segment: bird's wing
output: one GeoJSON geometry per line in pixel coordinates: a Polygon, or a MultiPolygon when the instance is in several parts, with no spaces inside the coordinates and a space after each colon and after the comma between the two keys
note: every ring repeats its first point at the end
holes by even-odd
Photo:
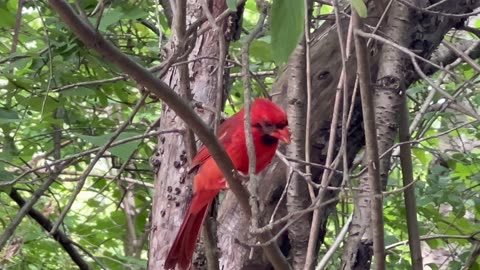
{"type": "MultiPolygon", "coordinates": [[[[233,135],[238,127],[239,123],[242,124],[242,118],[241,114],[237,113],[237,114],[225,120],[219,127],[217,136],[220,143],[224,148],[230,144],[232,140],[233,135]]],[[[193,159],[190,167],[190,171],[194,169],[204,163],[207,159],[211,157],[211,156],[208,150],[205,146],[202,146],[196,155],[193,159]]]]}

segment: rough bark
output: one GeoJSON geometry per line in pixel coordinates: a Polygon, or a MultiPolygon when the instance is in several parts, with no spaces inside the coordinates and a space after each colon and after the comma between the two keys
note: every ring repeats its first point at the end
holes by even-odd
{"type": "MultiPolygon", "coordinates": [[[[152,213],[148,269],[163,269],[163,264],[170,246],[183,220],[191,194],[191,177],[186,174],[187,156],[184,134],[168,134],[160,137],[157,151],[152,160],[156,175],[154,197],[152,213]]],[[[188,66],[189,70],[189,89],[195,101],[201,102],[208,108],[216,108],[217,84],[216,77],[210,74],[216,69],[217,61],[212,59],[218,58],[219,52],[217,35],[211,29],[203,35],[197,37],[193,50],[189,55],[189,59],[195,59],[201,56],[206,58],[191,62],[188,66]]],[[[184,124],[168,106],[164,105],[162,109],[162,117],[160,123],[160,129],[166,130],[173,129],[182,129],[186,128],[184,124]]],[[[187,27],[201,16],[201,3],[196,0],[187,0],[187,27]]],[[[164,79],[176,92],[180,91],[180,75],[177,69],[172,69],[164,79]]],[[[212,4],[212,16],[217,16],[227,8],[225,1],[215,0],[212,4]]],[[[207,124],[212,124],[214,119],[214,112],[207,110],[197,110],[197,112],[207,124]]],[[[204,265],[204,258],[199,258],[193,265],[204,265]]]]}
{"type": "MultiPolygon", "coordinates": [[[[306,123],[307,103],[306,74],[305,47],[306,43],[304,38],[295,50],[289,63],[291,72],[290,75],[291,86],[287,94],[287,105],[286,110],[288,115],[290,128],[292,132],[292,143],[286,147],[286,152],[287,156],[302,160],[305,158],[305,143],[306,123]]],[[[308,228],[310,223],[311,215],[303,215],[299,221],[291,225],[288,229],[290,248],[290,252],[289,256],[293,269],[302,269],[305,263],[306,253],[305,247],[308,243],[309,232],[308,228]]],[[[299,174],[294,173],[291,178],[287,191],[286,206],[289,213],[301,210],[307,208],[310,203],[309,194],[306,181],[299,174]]],[[[293,164],[298,170],[305,171],[305,167],[301,164],[293,164]]],[[[288,175],[290,170],[287,170],[288,175]]]]}
{"type": "MultiPolygon", "coordinates": [[[[383,45],[379,62],[379,69],[376,82],[375,99],[376,118],[379,143],[379,153],[383,153],[393,145],[397,130],[399,107],[402,98],[406,90],[416,76],[412,71],[410,60],[406,55],[387,45],[383,45]]],[[[413,50],[422,57],[429,58],[434,50],[439,44],[446,32],[459,23],[462,20],[426,14],[406,7],[394,1],[387,22],[383,29],[384,35],[395,43],[413,50]]],[[[366,176],[362,176],[360,182],[360,191],[355,202],[355,211],[343,255],[343,264],[342,269],[369,269],[372,253],[371,249],[372,241],[370,222],[370,200],[367,195],[371,191],[366,176]]],[[[438,7],[444,12],[453,13],[467,13],[479,4],[469,1],[448,1],[438,7]]],[[[380,162],[380,174],[384,188],[386,187],[390,165],[390,155],[386,155],[380,162]]],[[[419,7],[428,6],[429,1],[416,1],[415,5],[419,7]]]]}

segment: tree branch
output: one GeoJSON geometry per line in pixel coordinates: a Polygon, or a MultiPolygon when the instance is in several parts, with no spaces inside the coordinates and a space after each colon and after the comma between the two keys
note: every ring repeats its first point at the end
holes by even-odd
{"type": "MultiPolygon", "coordinates": [[[[85,270],[91,269],[87,262],[83,259],[81,254],[76,250],[71,239],[65,234],[62,231],[58,230],[51,235],[62,247],[66,251],[70,257],[77,265],[80,269],[85,270]]],[[[51,222],[40,212],[32,208],[28,210],[28,215],[33,219],[47,232],[51,230],[53,226],[51,222]]],[[[23,208],[27,203],[21,196],[16,189],[12,189],[9,195],[11,199],[17,203],[19,207],[23,208]]]]}
{"type": "Polygon", "coordinates": [[[370,65],[368,58],[368,53],[366,45],[366,40],[357,34],[357,30],[362,30],[363,26],[363,22],[355,10],[353,14],[353,26],[355,34],[354,37],[357,60],[357,67],[360,87],[366,146],[366,161],[368,169],[371,198],[371,216],[373,231],[374,267],[377,270],[385,269],[384,230],[383,212],[382,187],[379,170],[380,166],[377,141],[377,137],[373,96],[373,89],[371,83],[370,65]]]}
{"type": "MultiPolygon", "coordinates": [[[[405,204],[409,241],[410,253],[412,261],[412,270],[423,270],[423,265],[421,247],[419,237],[419,231],[417,217],[417,213],[415,193],[415,187],[412,185],[404,190],[404,200],[405,204]]],[[[411,144],[402,144],[400,147],[400,159],[404,186],[408,186],[414,182],[413,175],[411,144]]],[[[408,111],[406,95],[404,95],[400,109],[399,126],[399,142],[410,141],[409,122],[408,111]]]]}
{"type": "Polygon", "coordinates": [[[22,205],[21,209],[20,209],[15,217],[12,221],[7,227],[4,232],[0,237],[0,251],[1,251],[20,223],[25,216],[31,210],[33,206],[43,194],[50,186],[56,179],[58,174],[64,166],[68,165],[68,161],[60,166],[56,167],[56,171],[50,173],[47,179],[32,195],[28,202],[22,205]]]}

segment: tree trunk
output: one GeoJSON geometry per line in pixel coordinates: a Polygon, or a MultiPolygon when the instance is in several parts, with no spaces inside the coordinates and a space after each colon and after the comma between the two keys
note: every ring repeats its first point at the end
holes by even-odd
{"type": "MultiPolygon", "coordinates": [[[[407,55],[388,45],[382,44],[381,54],[377,65],[372,61],[373,66],[379,65],[375,93],[375,99],[377,130],[379,141],[379,154],[382,154],[393,145],[397,132],[398,118],[401,100],[406,90],[417,76],[414,72],[410,59],[407,55]]],[[[427,14],[414,10],[396,2],[394,2],[389,12],[387,23],[383,28],[384,36],[396,44],[406,47],[423,57],[428,59],[448,31],[462,20],[427,14]]],[[[360,191],[355,201],[355,211],[343,255],[343,269],[369,269],[372,253],[372,236],[370,224],[371,209],[370,205],[368,177],[364,174],[360,181],[360,191]]],[[[480,3],[473,3],[469,1],[448,1],[438,7],[440,12],[457,14],[470,12],[480,3]]],[[[383,186],[386,187],[390,166],[390,160],[391,154],[387,154],[380,161],[380,174],[383,186]]],[[[415,6],[424,7],[428,6],[429,1],[416,1],[415,6]]]]}
{"type": "MultiPolygon", "coordinates": [[[[306,54],[306,43],[304,37],[295,50],[290,61],[290,88],[287,94],[288,104],[286,109],[289,119],[289,124],[292,134],[292,143],[286,147],[286,155],[301,160],[305,159],[305,143],[307,107],[306,62],[305,58],[306,54]]],[[[306,250],[305,248],[308,244],[309,232],[308,228],[311,221],[311,214],[301,216],[299,221],[289,226],[288,230],[290,250],[289,256],[293,269],[303,269],[306,257],[306,250]]],[[[310,203],[310,198],[307,183],[298,173],[292,173],[287,190],[286,207],[289,213],[302,210],[308,207],[310,203]]],[[[305,166],[301,164],[293,164],[293,166],[301,171],[305,171],[305,166]]],[[[290,175],[290,168],[286,173],[290,175]]]]}
{"type": "MultiPolygon", "coordinates": [[[[151,219],[151,226],[148,269],[162,269],[167,253],[182,222],[189,203],[192,192],[191,186],[192,177],[187,175],[188,157],[189,153],[185,145],[186,133],[178,134],[173,133],[160,136],[156,154],[151,158],[156,173],[154,197],[151,219]]],[[[182,83],[186,83],[194,100],[202,103],[205,108],[216,108],[217,86],[217,79],[212,73],[217,69],[220,52],[217,34],[212,29],[197,37],[193,49],[188,58],[190,60],[197,59],[188,64],[188,75],[187,82],[179,80],[181,76],[178,68],[172,68],[165,78],[166,82],[178,93],[185,96],[180,87],[182,83]]],[[[186,129],[185,125],[168,106],[164,105],[162,109],[162,115],[159,128],[163,130],[180,129],[186,129]]],[[[201,0],[187,0],[186,16],[187,26],[201,17],[201,0]]],[[[213,0],[211,10],[212,15],[216,17],[227,8],[225,0],[213,0]]],[[[197,113],[209,124],[213,124],[215,113],[207,109],[198,109],[197,113]]],[[[204,257],[193,261],[194,265],[204,265],[204,257]]],[[[218,23],[221,29],[225,29],[227,18],[218,23]]],[[[229,29],[226,33],[234,33],[229,29]]],[[[226,49],[228,48],[228,36],[226,49]]],[[[218,34],[226,34],[222,32],[218,34]]]]}

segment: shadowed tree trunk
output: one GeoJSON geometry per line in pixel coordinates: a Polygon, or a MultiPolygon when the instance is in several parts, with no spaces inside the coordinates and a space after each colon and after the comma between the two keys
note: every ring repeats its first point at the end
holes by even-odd
{"type": "MultiPolygon", "coordinates": [[[[380,65],[375,86],[375,105],[379,154],[381,155],[394,144],[394,140],[397,135],[398,118],[402,96],[417,77],[414,71],[410,57],[389,45],[382,44],[380,56],[377,64],[371,60],[372,65],[380,65]]],[[[409,8],[402,4],[394,2],[387,17],[387,22],[382,28],[385,37],[397,44],[408,48],[423,57],[429,59],[432,53],[439,45],[445,34],[453,27],[459,24],[463,20],[441,16],[431,15],[409,8]]],[[[365,173],[360,180],[358,197],[355,201],[355,211],[343,255],[343,269],[369,269],[371,261],[373,240],[370,223],[371,211],[369,194],[370,188],[368,181],[368,177],[365,173]]],[[[447,1],[438,7],[439,12],[459,14],[470,12],[480,4],[470,1],[447,1]]],[[[391,152],[380,159],[380,176],[384,190],[386,188],[389,173],[391,152]]],[[[420,7],[427,7],[432,1],[414,1],[413,5],[420,7]]]]}

